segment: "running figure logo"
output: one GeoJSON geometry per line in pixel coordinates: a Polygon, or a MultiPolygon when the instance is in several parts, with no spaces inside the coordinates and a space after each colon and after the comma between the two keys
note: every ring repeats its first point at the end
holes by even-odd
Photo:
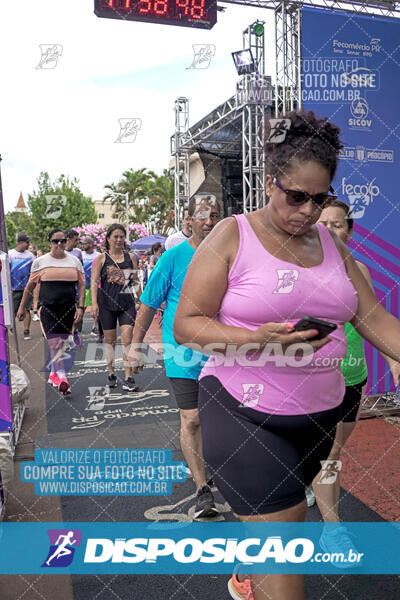
{"type": "Polygon", "coordinates": [[[194,57],[193,58],[192,64],[185,69],[206,69],[209,67],[211,60],[215,55],[216,48],[214,44],[193,44],[194,57]]]}
{"type": "Polygon", "coordinates": [[[341,469],[342,463],[340,460],[325,460],[321,462],[322,471],[318,484],[332,484],[336,481],[338,476],[341,469]]]}
{"type": "Polygon", "coordinates": [[[283,118],[283,119],[269,119],[270,127],[270,132],[267,141],[269,143],[280,144],[285,140],[287,132],[291,128],[291,123],[290,119],[283,118]]]}
{"type": "Polygon", "coordinates": [[[88,391],[89,389],[89,396],[88,405],[85,410],[98,411],[103,409],[106,401],[110,396],[110,385],[104,386],[89,386],[88,391]]]}
{"type": "Polygon", "coordinates": [[[44,214],[44,218],[51,219],[57,219],[61,216],[63,207],[66,205],[67,199],[65,195],[46,195],[46,210],[44,214]]]}
{"type": "Polygon", "coordinates": [[[258,405],[260,397],[264,390],[264,385],[260,383],[261,384],[256,384],[242,384],[243,392],[242,406],[250,407],[254,407],[258,405]]]}
{"type": "Polygon", "coordinates": [[[294,285],[297,280],[299,276],[299,271],[295,269],[289,269],[291,270],[283,269],[278,269],[276,270],[278,277],[277,287],[273,291],[273,293],[286,294],[293,292],[294,285]]]}
{"type": "Polygon", "coordinates": [[[63,46],[59,44],[43,44],[39,46],[41,53],[41,57],[36,69],[54,69],[57,65],[58,59],[62,54],[63,46]]]}
{"type": "Polygon", "coordinates": [[[117,120],[119,121],[120,131],[115,143],[133,143],[136,139],[137,133],[141,128],[142,124],[142,120],[139,118],[122,118],[117,120]]]}
{"type": "Polygon", "coordinates": [[[82,532],[79,530],[69,530],[55,529],[47,531],[50,542],[50,548],[46,559],[42,566],[43,567],[65,567],[71,565],[75,552],[75,548],[80,546],[82,537],[82,532]]]}

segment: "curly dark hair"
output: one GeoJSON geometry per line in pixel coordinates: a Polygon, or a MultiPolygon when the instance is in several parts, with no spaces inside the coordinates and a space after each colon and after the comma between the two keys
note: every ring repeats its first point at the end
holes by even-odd
{"type": "MultiPolygon", "coordinates": [[[[266,173],[278,178],[288,174],[296,165],[311,161],[316,162],[328,169],[332,180],[336,171],[340,151],[343,146],[340,139],[340,128],[325,118],[318,118],[313,111],[302,110],[286,113],[282,118],[290,119],[291,123],[290,129],[287,131],[285,140],[281,144],[267,142],[265,146],[266,158],[266,173]]],[[[266,138],[268,139],[271,128],[269,121],[266,130],[266,138]]]]}

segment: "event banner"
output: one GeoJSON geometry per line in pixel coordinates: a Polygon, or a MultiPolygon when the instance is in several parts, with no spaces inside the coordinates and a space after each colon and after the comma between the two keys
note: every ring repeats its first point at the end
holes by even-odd
{"type": "Polygon", "coordinates": [[[0,523],[0,574],[159,574],[229,574],[240,564],[245,564],[246,573],[289,573],[322,574],[347,574],[399,574],[400,525],[390,523],[345,523],[354,543],[354,548],[329,553],[320,548],[319,541],[324,523],[195,523],[83,522],[55,523],[0,523]]]}
{"type": "MultiPolygon", "coordinates": [[[[333,183],[339,199],[350,205],[354,216],[354,233],[349,245],[355,258],[366,265],[370,272],[378,299],[387,310],[398,317],[400,313],[400,304],[398,283],[400,275],[400,252],[399,239],[400,209],[397,177],[400,161],[400,120],[399,105],[400,83],[400,19],[360,15],[318,9],[304,8],[302,12],[301,41],[302,64],[301,69],[302,104],[305,109],[312,109],[320,116],[326,116],[341,128],[344,147],[339,167],[333,183]]],[[[369,371],[369,382],[367,393],[380,393],[393,389],[393,383],[386,363],[376,350],[366,343],[366,353],[369,371]]]]}

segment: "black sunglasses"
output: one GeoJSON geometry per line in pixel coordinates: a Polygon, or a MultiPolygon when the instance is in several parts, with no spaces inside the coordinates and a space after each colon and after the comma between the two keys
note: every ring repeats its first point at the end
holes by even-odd
{"type": "Polygon", "coordinates": [[[272,182],[282,191],[286,194],[286,201],[289,206],[297,207],[307,203],[310,199],[317,208],[321,210],[332,201],[337,199],[337,195],[334,189],[330,185],[330,192],[311,195],[305,191],[285,189],[275,177],[272,182]]]}
{"type": "Polygon", "coordinates": [[[67,242],[67,238],[61,238],[59,239],[54,239],[50,240],[52,244],[66,243],[67,242]]]}

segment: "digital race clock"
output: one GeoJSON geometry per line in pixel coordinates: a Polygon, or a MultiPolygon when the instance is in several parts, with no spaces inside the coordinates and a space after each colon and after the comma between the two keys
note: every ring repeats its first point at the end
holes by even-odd
{"type": "Polygon", "coordinates": [[[94,11],[97,16],[100,17],[165,24],[180,26],[210,29],[214,26],[217,20],[217,0],[95,0],[95,6],[94,11]]]}

